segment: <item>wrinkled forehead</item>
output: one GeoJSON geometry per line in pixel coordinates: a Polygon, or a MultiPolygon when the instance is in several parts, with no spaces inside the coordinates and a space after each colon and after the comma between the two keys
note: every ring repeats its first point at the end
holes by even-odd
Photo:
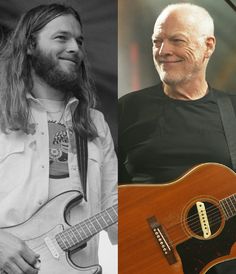
{"type": "Polygon", "coordinates": [[[169,35],[177,33],[182,33],[186,35],[191,35],[199,33],[199,29],[197,21],[194,15],[185,13],[178,11],[173,11],[171,12],[163,12],[157,19],[154,26],[154,33],[155,35],[160,34],[169,34],[169,35]]]}

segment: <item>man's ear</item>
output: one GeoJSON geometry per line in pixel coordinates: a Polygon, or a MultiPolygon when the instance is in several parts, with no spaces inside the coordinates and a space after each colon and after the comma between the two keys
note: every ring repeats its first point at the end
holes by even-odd
{"type": "Polygon", "coordinates": [[[206,44],[206,49],[205,56],[206,58],[210,58],[210,57],[213,53],[215,49],[216,41],[215,37],[214,36],[211,36],[207,37],[205,42],[206,44]]]}
{"type": "Polygon", "coordinates": [[[28,55],[32,55],[36,47],[36,43],[34,39],[30,39],[29,44],[27,48],[27,53],[28,55]]]}

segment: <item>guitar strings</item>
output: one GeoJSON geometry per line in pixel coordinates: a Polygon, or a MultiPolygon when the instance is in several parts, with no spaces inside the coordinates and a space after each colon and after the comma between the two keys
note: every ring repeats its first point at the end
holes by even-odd
{"type": "MultiPolygon", "coordinates": [[[[191,215],[195,217],[192,218],[192,217],[185,218],[184,221],[182,221],[178,223],[175,224],[168,229],[169,231],[173,229],[174,229],[175,226],[181,225],[185,225],[186,221],[194,228],[200,224],[198,223],[200,223],[198,214],[197,213],[195,214],[191,215]],[[195,224],[196,226],[194,226],[195,224]]],[[[220,211],[216,208],[214,207],[213,209],[213,206],[211,210],[207,210],[207,214],[209,218],[209,219],[213,217],[215,214],[216,216],[216,214],[221,216],[220,211]]]]}
{"type": "MultiPolygon", "coordinates": [[[[82,228],[84,232],[83,232],[86,237],[81,237],[81,239],[78,239],[77,235],[70,228],[67,229],[70,230],[76,239],[78,241],[74,242],[74,241],[70,235],[71,234],[67,233],[68,239],[75,245],[83,241],[83,242],[89,240],[95,233],[91,231],[87,225],[88,224],[90,224],[91,223],[87,221],[89,220],[85,220],[84,219],[83,224],[85,224],[88,230],[91,234],[92,235],[87,235],[87,233],[83,228],[82,224],[77,224],[78,226],[82,228]]],[[[119,216],[115,210],[118,206],[117,204],[111,207],[114,209],[115,216],[110,215],[111,211],[109,214],[108,210],[104,210],[104,212],[106,211],[112,221],[112,225],[113,224],[117,222],[117,219],[113,217],[115,217],[119,216]]],[[[48,247],[42,242],[41,244],[34,248],[34,250],[38,252],[39,251],[44,249],[48,249],[48,247]]],[[[54,238],[50,240],[54,242],[54,246],[55,244],[59,246],[60,250],[62,250],[57,242],[58,241],[54,238]]],[[[96,216],[98,215],[93,215],[95,216],[91,217],[92,220],[96,219],[96,216]]],[[[99,222],[97,223],[100,225],[100,229],[102,229],[103,228],[99,222]]],[[[66,232],[66,230],[64,230],[60,232],[66,232]]],[[[94,225],[94,229],[96,230],[97,229],[94,225]]],[[[106,221],[107,226],[108,226],[108,222],[106,221]]],[[[110,227],[110,224],[109,225],[110,227]]]]}
{"type": "MultiPolygon", "coordinates": [[[[45,243],[42,243],[36,247],[33,248],[33,252],[34,251],[37,253],[39,253],[40,257],[46,255],[48,252],[50,255],[50,251],[49,249],[45,243]]],[[[54,246],[58,246],[59,248],[58,247],[57,252],[60,254],[58,255],[63,255],[64,253],[64,252],[58,245],[56,240],[55,239],[51,239],[54,246]]]]}
{"type": "MultiPolygon", "coordinates": [[[[46,244],[47,243],[43,242],[37,246],[33,248],[34,251],[39,252],[41,252],[39,251],[46,249],[44,250],[49,250],[49,249],[46,244]]],[[[62,250],[62,254],[64,252],[59,245],[56,239],[54,237],[49,239],[52,241],[53,246],[58,246],[58,248],[61,252],[62,250]]]]}
{"type": "MultiPolygon", "coordinates": [[[[171,233],[173,234],[176,231],[174,230],[178,231],[177,226],[185,226],[186,222],[190,224],[191,224],[193,229],[197,226],[199,226],[199,217],[198,213],[194,213],[196,214],[192,214],[191,216],[184,219],[179,222],[176,223],[169,227],[168,228],[167,230],[171,233]]],[[[212,218],[214,215],[218,213],[219,215],[219,209],[214,206],[210,206],[207,210],[208,216],[212,218]]],[[[201,229],[200,231],[196,231],[196,233],[199,232],[201,232],[201,229]]],[[[189,236],[186,234],[185,232],[186,236],[189,236]]],[[[173,241],[175,241],[174,239],[173,241]]]]}
{"type": "MultiPolygon", "coordinates": [[[[213,212],[212,210],[212,214],[208,216],[211,217],[212,220],[211,220],[210,224],[214,224],[216,220],[220,220],[218,219],[222,220],[221,216],[219,216],[218,212],[213,212]],[[217,215],[217,218],[214,219],[213,217],[215,217],[213,216],[217,215]]],[[[196,222],[198,221],[194,222],[193,222],[189,225],[188,226],[189,228],[191,224],[191,230],[194,230],[194,228],[196,232],[200,232],[202,230],[196,230],[197,227],[200,227],[200,221],[196,222]]],[[[172,225],[170,228],[167,229],[170,231],[174,229],[174,227],[175,227],[181,224],[184,224],[184,222],[180,223],[176,223],[173,227],[172,225]]]]}
{"type": "MultiPolygon", "coordinates": [[[[177,223],[166,230],[169,231],[167,232],[173,231],[177,228],[174,228],[179,225],[185,224],[186,220],[187,221],[191,222],[191,230],[192,230],[197,227],[196,226],[200,227],[199,222],[199,217],[197,212],[189,217],[185,218],[185,220],[178,223],[177,223]]],[[[211,223],[211,225],[215,225],[222,222],[221,214],[219,209],[215,206],[213,206],[215,205],[211,206],[206,209],[207,213],[208,216],[213,219],[211,223]],[[216,214],[217,216],[214,220],[213,218],[216,214]]],[[[43,243],[33,249],[35,252],[39,252],[42,256],[47,253],[50,252],[48,248],[45,244],[46,243],[43,243]],[[46,251],[45,253],[43,252],[46,251]]],[[[170,241],[171,245],[175,245],[186,238],[184,237],[182,237],[178,239],[177,238],[170,241]]],[[[64,254],[64,252],[60,247],[58,253],[60,254],[64,254]]],[[[54,245],[58,245],[58,244],[55,238],[52,241],[54,245]]],[[[199,230],[195,230],[194,233],[196,234],[201,232],[201,227],[199,230]]],[[[189,235],[187,235],[185,231],[184,232],[188,237],[192,237],[189,235]]]]}
{"type": "MultiPolygon", "coordinates": [[[[194,221],[197,225],[199,222],[199,214],[197,213],[192,214],[190,217],[185,218],[184,221],[182,221],[178,223],[177,223],[174,225],[185,224],[187,222],[193,224],[194,224],[194,221]]],[[[223,215],[223,216],[225,215],[221,214],[221,210],[214,206],[211,206],[207,208],[206,212],[209,217],[212,217],[211,213],[218,213],[219,215],[223,215]]]]}
{"type": "MultiPolygon", "coordinates": [[[[176,245],[184,241],[185,239],[186,241],[186,237],[182,237],[184,236],[170,240],[170,244],[172,245],[176,245]]],[[[221,223],[221,219],[217,218],[219,219],[215,219],[213,223],[212,221],[212,225],[215,225],[221,223]]],[[[184,233],[185,233],[187,237],[188,238],[194,237],[192,236],[194,235],[186,234],[186,233],[185,230],[184,233]]],[[[199,234],[198,237],[202,237],[200,238],[204,239],[203,236],[199,236],[199,234]]],[[[198,232],[194,233],[194,234],[198,234],[197,233],[198,232]]],[[[201,230],[197,231],[200,232],[201,232],[201,230]]],[[[167,230],[168,232],[168,229],[167,230]]]]}
{"type": "MultiPolygon", "coordinates": [[[[93,235],[95,234],[90,231],[93,234],[91,235],[87,235],[85,231],[84,233],[86,237],[84,238],[83,236],[81,239],[77,239],[79,238],[73,233],[73,230],[71,230],[75,238],[76,238],[77,242],[73,242],[75,241],[71,238],[70,234],[67,234],[68,238],[70,239],[69,241],[71,240],[74,245],[75,245],[80,242],[82,241],[86,241],[90,239],[92,235],[93,235]]],[[[36,252],[40,252],[42,250],[49,250],[49,249],[45,243],[46,242],[43,242],[36,247],[34,247],[34,249],[36,252]]],[[[62,252],[64,252],[61,248],[58,243],[56,239],[53,236],[53,240],[51,237],[50,239],[52,242],[54,246],[58,246],[60,250],[62,250],[62,252]]],[[[63,232],[67,231],[65,230],[61,231],[63,232]]],[[[87,221],[86,219],[85,222],[87,221]]]]}
{"type": "MultiPolygon", "coordinates": [[[[52,256],[50,249],[48,248],[46,244],[42,242],[41,244],[36,247],[33,248],[33,249],[36,253],[40,253],[38,254],[43,257],[44,255],[49,254],[52,256]]],[[[66,251],[62,250],[58,244],[56,239],[55,238],[51,238],[52,243],[54,247],[57,247],[57,251],[60,256],[65,256],[66,251]]]]}
{"type": "MultiPolygon", "coordinates": [[[[212,218],[217,214],[217,217],[212,220],[210,225],[215,226],[213,225],[219,224],[223,221],[222,220],[221,216],[220,216],[218,211],[215,211],[214,213],[209,216],[212,218]]],[[[175,225],[170,227],[170,228],[167,229],[168,232],[172,231],[176,232],[174,230],[176,229],[177,232],[176,226],[178,226],[182,224],[184,224],[184,222],[179,222],[181,223],[176,223],[175,225]]],[[[169,242],[171,242],[171,244],[175,245],[176,243],[185,239],[184,237],[178,239],[176,238],[177,239],[173,239],[169,242]]],[[[198,224],[197,224],[200,229],[199,230],[195,230],[193,234],[201,233],[202,232],[201,228],[199,224],[199,221],[198,224]]],[[[190,235],[189,235],[184,231],[186,230],[183,230],[185,234],[188,238],[192,236],[190,235]]],[[[189,229],[193,230],[192,228],[189,229]]],[[[196,223],[197,222],[193,223],[196,224],[196,223]]],[[[171,233],[173,234],[173,232],[171,233]]],[[[173,237],[173,235],[171,236],[173,237]]]]}
{"type": "MultiPolygon", "coordinates": [[[[223,210],[220,210],[217,206],[213,205],[211,206],[209,206],[206,210],[207,215],[208,215],[212,216],[210,215],[213,211],[214,213],[217,212],[220,214],[218,215],[221,215],[225,216],[225,214],[220,213],[223,212],[223,210]]],[[[197,213],[192,214],[190,217],[185,218],[184,221],[182,221],[178,223],[176,223],[176,225],[184,223],[187,221],[188,223],[188,221],[191,222],[195,220],[198,220],[199,222],[199,214],[197,213]]]]}
{"type": "MultiPolygon", "coordinates": [[[[44,251],[49,251],[49,249],[46,244],[47,243],[43,242],[42,243],[32,249],[36,252],[40,252],[46,250],[44,251]]],[[[62,250],[57,241],[55,238],[56,237],[50,238],[51,241],[54,246],[58,246],[58,250],[59,249],[61,254],[63,254],[65,251],[62,250]]],[[[77,240],[79,242],[88,240],[91,236],[90,234],[90,236],[86,235],[86,238],[82,240],[78,239],[75,234],[75,237],[77,240]]],[[[68,233],[70,239],[71,239],[72,243],[73,241],[73,240],[68,233]]],[[[75,245],[77,244],[75,243],[74,243],[75,245]]],[[[43,254],[42,252],[41,254],[43,254]]],[[[65,233],[65,230],[64,231],[65,233]]]]}
{"type": "MultiPolygon", "coordinates": [[[[174,231],[171,233],[175,232],[175,229],[177,232],[176,226],[183,225],[185,225],[186,221],[193,226],[189,229],[192,230],[198,226],[201,229],[193,231],[196,234],[202,232],[200,224],[199,217],[198,213],[194,213],[196,214],[193,214],[189,217],[185,218],[183,221],[176,223],[167,229],[168,232],[174,231]]],[[[222,215],[225,216],[222,212],[216,205],[211,205],[213,206],[209,206],[206,210],[208,217],[212,219],[211,224],[211,225],[215,225],[222,222],[222,215]],[[216,214],[217,216],[217,218],[213,218],[215,217],[216,214]]],[[[173,239],[169,242],[171,242],[171,244],[175,244],[177,242],[181,241],[185,239],[185,237],[184,237],[177,239],[173,239]]],[[[191,236],[187,234],[185,230],[183,230],[184,234],[188,237],[186,238],[190,238],[191,236]]]]}

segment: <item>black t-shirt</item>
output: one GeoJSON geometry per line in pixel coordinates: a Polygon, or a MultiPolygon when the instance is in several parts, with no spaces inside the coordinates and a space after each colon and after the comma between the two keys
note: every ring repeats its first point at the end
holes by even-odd
{"type": "MultiPolygon", "coordinates": [[[[162,85],[158,85],[144,90],[131,93],[121,98],[119,104],[119,183],[144,182],[151,182],[155,183],[168,182],[181,176],[182,174],[195,165],[208,162],[216,162],[221,163],[232,168],[231,161],[218,107],[213,89],[210,89],[208,93],[201,99],[188,101],[171,99],[163,92],[162,85]]],[[[236,106],[236,96],[230,95],[234,106],[236,106]]]]}

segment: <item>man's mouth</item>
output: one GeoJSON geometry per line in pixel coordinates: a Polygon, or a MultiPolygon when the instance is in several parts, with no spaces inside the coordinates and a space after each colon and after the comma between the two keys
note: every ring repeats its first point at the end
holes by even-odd
{"type": "Polygon", "coordinates": [[[160,60],[159,63],[162,64],[169,64],[182,62],[184,60],[160,60]]]}
{"type": "Polygon", "coordinates": [[[77,58],[69,57],[59,57],[60,60],[63,60],[71,62],[75,64],[78,64],[78,59],[77,58]]]}

